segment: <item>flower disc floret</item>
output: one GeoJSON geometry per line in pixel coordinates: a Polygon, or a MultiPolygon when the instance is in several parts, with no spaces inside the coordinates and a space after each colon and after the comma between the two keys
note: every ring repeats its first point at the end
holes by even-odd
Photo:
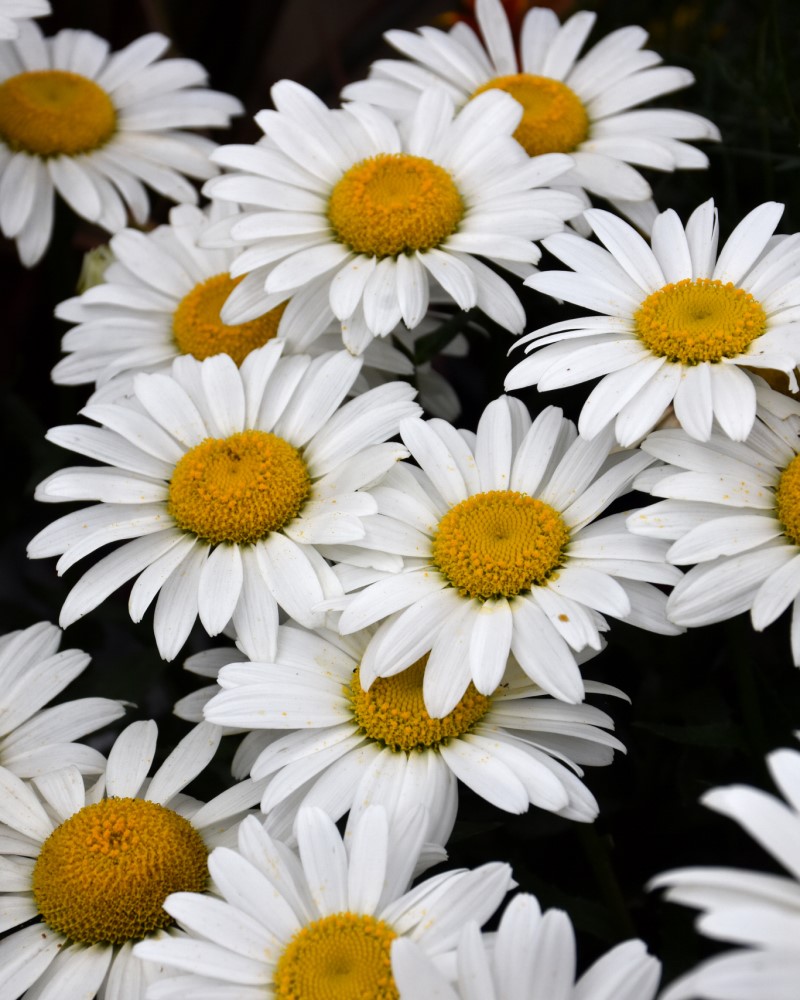
{"type": "Polygon", "coordinates": [[[479,694],[471,682],[454,709],[442,718],[431,717],[426,710],[423,697],[423,677],[428,654],[400,673],[375,680],[368,691],[362,690],[359,669],[355,670],[352,681],[345,692],[351,701],[355,720],[366,736],[378,743],[395,751],[421,751],[435,747],[451,738],[456,738],[468,732],[490,709],[492,702],[491,697],[479,694]]]}
{"type": "Polygon", "coordinates": [[[382,258],[436,247],[455,231],[464,213],[464,204],[454,181],[447,171],[427,158],[406,154],[380,154],[361,161],[349,169],[336,184],[330,196],[327,215],[337,239],[356,252],[382,258]]]}
{"type": "Polygon", "coordinates": [[[252,544],[279,529],[298,514],[309,495],[311,486],[309,474],[299,451],[281,437],[259,430],[247,430],[222,439],[208,438],[187,452],[178,462],[169,485],[168,510],[178,526],[211,544],[223,543],[252,544]]]}
{"type": "Polygon", "coordinates": [[[780,476],[776,492],[775,506],[778,519],[783,527],[784,533],[787,538],[792,544],[800,545],[800,454],[790,461],[780,476]]]}
{"type": "Polygon", "coordinates": [[[372,916],[344,912],[327,916],[308,924],[295,934],[278,961],[274,982],[275,996],[281,1000],[398,1000],[399,996],[391,970],[391,943],[398,934],[386,923],[372,916]]]}
{"type": "Polygon", "coordinates": [[[551,78],[525,73],[520,73],[493,78],[473,92],[473,97],[490,89],[499,89],[508,93],[523,107],[523,116],[513,136],[531,157],[554,152],[568,153],[585,141],[589,131],[589,120],[585,107],[574,91],[560,81],[551,78]]]}
{"type": "Polygon", "coordinates": [[[502,597],[510,598],[545,582],[562,562],[564,548],[569,540],[569,532],[559,513],[541,500],[513,491],[491,491],[471,496],[452,508],[441,518],[432,543],[434,564],[453,586],[466,596],[483,600],[502,597]]]}
{"type": "Polygon", "coordinates": [[[223,305],[241,279],[235,279],[225,272],[213,276],[198,284],[180,301],[173,315],[172,331],[174,339],[181,353],[191,355],[200,360],[221,353],[229,354],[239,366],[250,352],[262,346],[277,335],[279,323],[288,302],[283,303],[256,319],[238,325],[226,325],[221,321],[220,312],[223,305]]]}
{"type": "Polygon", "coordinates": [[[724,284],[720,280],[703,278],[693,279],[687,278],[673,284],[668,284],[649,295],[634,315],[637,336],[653,354],[684,365],[694,365],[738,356],[766,330],[766,315],[762,307],[751,294],[729,282],[724,284]]]}
{"type": "Polygon", "coordinates": [[[64,155],[73,156],[90,152],[104,146],[116,131],[117,117],[115,108],[107,93],[93,81],[79,74],[62,70],[37,70],[16,75],[0,83],[0,138],[13,150],[44,157],[64,155]]]}
{"type": "Polygon", "coordinates": [[[118,944],[139,939],[174,922],[162,907],[167,896],[175,891],[203,892],[208,884],[207,849],[199,833],[183,816],[157,803],[135,798],[109,798],[81,809],[55,829],[42,846],[32,874],[33,899],[47,926],[72,941],[84,944],[118,944]]]}

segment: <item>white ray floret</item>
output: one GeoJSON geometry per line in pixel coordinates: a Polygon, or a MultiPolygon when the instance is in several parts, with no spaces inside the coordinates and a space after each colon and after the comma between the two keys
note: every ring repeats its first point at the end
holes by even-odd
{"type": "Polygon", "coordinates": [[[52,10],[49,0],[0,0],[0,39],[12,39],[18,37],[20,26],[19,22],[25,19],[39,17],[51,14],[52,10]]]}

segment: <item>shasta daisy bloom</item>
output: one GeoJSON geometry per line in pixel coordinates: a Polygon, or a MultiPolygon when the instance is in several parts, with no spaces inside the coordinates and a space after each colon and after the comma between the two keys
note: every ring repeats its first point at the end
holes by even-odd
{"type": "Polygon", "coordinates": [[[204,240],[210,245],[236,246],[241,251],[230,268],[233,276],[246,275],[221,311],[225,323],[243,322],[311,286],[343,324],[350,349],[363,351],[365,336],[387,336],[401,321],[410,329],[418,325],[428,309],[430,276],[462,310],[477,306],[501,326],[518,334],[524,326],[524,309],[509,285],[477,257],[528,274],[541,253],[532,240],[563,229],[563,221],[581,209],[578,199],[545,186],[571,166],[570,158],[556,155],[531,161],[511,136],[521,114],[520,106],[504,93],[487,94],[456,117],[450,97],[440,89],[423,92],[403,129],[372,106],[356,104],[332,111],[301,85],[284,79],[270,90],[276,110],[261,111],[255,118],[267,137],[255,146],[223,146],[213,154],[214,162],[236,171],[206,183],[205,194],[246,206],[242,212],[217,226],[204,240]]]}
{"type": "Polygon", "coordinates": [[[343,97],[372,103],[399,117],[411,111],[421,89],[433,85],[444,86],[458,108],[488,90],[508,92],[525,109],[514,136],[532,158],[547,153],[569,153],[575,165],[556,183],[606,198],[646,228],[655,214],[650,186],[635,166],[666,170],[707,167],[707,157],[684,140],[719,140],[719,130],[703,116],[666,108],[639,110],[641,104],[694,83],[694,76],[686,69],[662,66],[659,54],[642,48],[648,35],[642,27],[628,26],[614,31],[578,58],[597,16],[591,11],[579,11],[562,24],[550,8],[534,8],[526,14],[519,38],[519,57],[501,0],[478,0],[475,6],[481,37],[466,24],[457,24],[447,33],[430,26],[415,32],[395,30],[385,33],[386,40],[412,61],[382,59],[374,63],[367,80],[349,84],[342,92],[343,97]]]}
{"type": "Polygon", "coordinates": [[[539,997],[559,1000],[654,1000],[660,977],[660,962],[648,953],[642,940],[630,940],[618,945],[603,955],[576,981],[576,941],[571,921],[564,911],[552,909],[542,913],[536,897],[519,893],[504,910],[496,935],[482,936],[475,922],[466,923],[459,937],[456,962],[457,977],[455,982],[449,981],[413,940],[399,938],[392,946],[392,968],[401,1000],[435,997],[439,1000],[528,1000],[539,997]]]}
{"type": "Polygon", "coordinates": [[[0,637],[0,765],[21,778],[29,779],[63,766],[74,765],[81,774],[97,775],[103,771],[106,760],[97,750],[74,741],[109,724],[125,714],[122,702],[100,697],[81,698],[46,708],[47,704],[83,672],[90,660],[89,655],[74,649],[58,651],[62,634],[58,627],[46,622],[41,623],[0,637]]]}
{"type": "Polygon", "coordinates": [[[140,226],[148,220],[149,206],[145,185],[176,202],[197,202],[196,189],[183,175],[206,180],[217,172],[207,157],[217,145],[204,137],[185,132],[184,128],[227,127],[231,116],[243,111],[237,98],[204,88],[207,72],[196,62],[185,59],[158,60],[171,43],[161,34],[148,34],[112,55],[107,42],[89,31],[65,30],[46,40],[33,22],[23,22],[17,39],[0,43],[0,231],[16,241],[21,260],[28,267],[40,260],[50,240],[56,191],[78,215],[113,233],[125,227],[129,212],[140,226]]]}
{"type": "Polygon", "coordinates": [[[391,944],[401,936],[416,941],[426,955],[439,957],[453,948],[461,927],[470,919],[481,925],[493,914],[512,882],[509,865],[491,862],[473,871],[444,872],[408,888],[422,845],[422,834],[427,826],[417,807],[389,824],[384,808],[375,805],[364,812],[349,843],[344,843],[330,816],[315,807],[300,810],[297,821],[298,856],[271,838],[253,816],[240,824],[238,852],[220,847],[209,856],[209,870],[222,900],[181,892],[170,896],[165,907],[188,935],[140,942],[135,955],[187,973],[161,982],[148,993],[150,1000],[203,996],[209,1000],[237,997],[241,1000],[283,1000],[318,997],[368,997],[375,1000],[397,1000],[398,994],[391,970],[391,944]]]}
{"type": "Polygon", "coordinates": [[[139,374],[134,381],[135,400],[121,404],[90,404],[81,412],[103,426],[74,425],[50,430],[49,440],[108,465],[59,470],[38,486],[36,496],[44,501],[97,500],[100,504],[66,515],[40,532],[28,546],[31,558],[62,554],[57,566],[59,573],[107,543],[132,538],[89,569],[68,595],[59,618],[64,626],[89,612],[126,581],[137,577],[130,594],[129,613],[138,622],[157,595],[153,626],[159,650],[169,660],[180,650],[197,616],[209,634],[217,634],[231,622],[246,655],[273,657],[279,606],[294,619],[311,626],[323,624],[324,614],[313,607],[342,590],[324,557],[328,549],[381,566],[399,565],[399,557],[384,554],[380,531],[367,538],[362,518],[378,509],[366,488],[407,452],[399,445],[382,443],[395,434],[400,419],[418,413],[411,386],[396,382],[371,390],[341,405],[360,369],[360,361],[342,350],[312,359],[305,355],[281,359],[282,342],[273,341],[250,353],[239,368],[227,354],[200,361],[186,356],[174,360],[171,374],[139,374]]]}
{"type": "Polygon", "coordinates": [[[564,320],[528,334],[524,339],[536,353],[513,367],[506,380],[506,390],[537,384],[542,392],[601,378],[585,403],[578,422],[580,434],[590,438],[612,423],[619,443],[627,447],[653,428],[670,404],[683,429],[697,440],[708,440],[714,421],[727,437],[743,442],[752,430],[756,409],[756,392],[749,368],[775,369],[786,373],[794,391],[797,387],[794,371],[800,360],[800,234],[770,243],[784,206],[768,201],[743,218],[717,255],[718,230],[716,210],[711,199],[693,212],[685,228],[671,209],[656,218],[650,247],[631,227],[610,213],[592,209],[584,215],[607,250],[573,235],[559,234],[545,241],[548,250],[574,270],[535,274],[525,282],[534,289],[604,314],[564,320]]]}
{"type": "Polygon", "coordinates": [[[796,996],[800,970],[800,791],[800,752],[782,748],[768,755],[767,766],[784,800],[751,787],[736,785],[712,789],[700,799],[704,805],[734,820],[785,869],[788,875],[720,867],[683,868],[662,873],[652,880],[650,888],[666,888],[666,898],[702,911],[695,926],[705,936],[739,946],[736,951],[729,951],[704,962],[671,984],[661,995],[661,1000],[789,1000],[796,996]]]}
{"type": "Polygon", "coordinates": [[[0,931],[6,932],[0,944],[0,994],[6,1000],[35,995],[41,998],[102,996],[103,1000],[144,1000],[146,987],[158,977],[159,969],[132,957],[132,944],[153,934],[178,934],[162,904],[173,891],[205,892],[209,883],[207,860],[209,849],[234,838],[233,828],[258,799],[260,788],[248,781],[204,804],[181,793],[209,762],[219,744],[219,728],[201,723],[184,738],[150,779],[146,777],[155,754],[157,733],[155,722],[135,722],[120,734],[110,752],[103,776],[88,792],[74,766],[46,772],[27,784],[0,766],[0,821],[3,825],[0,931]]]}
{"type": "Polygon", "coordinates": [[[20,28],[19,21],[23,19],[39,17],[50,14],[52,10],[49,0],[0,0],[0,39],[9,39],[18,37],[20,28]]]}
{"type": "MultiPolygon", "coordinates": [[[[665,544],[629,534],[622,514],[595,521],[605,508],[628,490],[634,477],[653,461],[642,452],[610,454],[614,437],[606,430],[591,442],[576,436],[574,425],[555,407],[546,408],[533,422],[521,401],[503,396],[485,408],[475,437],[440,420],[402,420],[399,433],[420,469],[399,463],[374,492],[379,508],[376,529],[387,519],[395,528],[395,550],[408,559],[404,572],[385,575],[338,604],[344,607],[338,626],[343,635],[382,621],[361,662],[361,682],[368,690],[377,676],[394,676],[429,652],[423,684],[425,706],[433,717],[450,713],[471,682],[481,695],[492,695],[502,680],[510,652],[528,676],[548,694],[568,702],[582,701],[585,690],[575,653],[601,649],[606,614],[665,635],[678,631],[664,616],[665,597],[653,584],[672,584],[681,572],[665,563],[665,544]]],[[[356,575],[347,590],[360,584],[356,575]]]]}

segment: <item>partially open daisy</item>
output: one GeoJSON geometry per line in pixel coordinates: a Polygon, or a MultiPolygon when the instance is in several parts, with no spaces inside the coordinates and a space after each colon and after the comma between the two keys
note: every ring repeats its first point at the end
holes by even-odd
{"type": "Polygon", "coordinates": [[[113,722],[125,713],[122,702],[100,697],[80,698],[47,708],[47,703],[64,690],[88,665],[90,656],[78,650],[57,651],[63,634],[58,627],[46,622],[41,622],[26,629],[4,635],[0,639],[0,765],[21,778],[30,779],[54,769],[72,765],[82,774],[96,775],[104,771],[105,759],[97,750],[74,741],[113,722]]]}
{"type": "Polygon", "coordinates": [[[404,130],[375,108],[358,104],[332,111],[302,86],[284,79],[270,91],[277,110],[261,111],[255,118],[267,137],[257,146],[223,146],[213,155],[214,161],[238,172],[210,180],[203,189],[208,195],[242,204],[246,208],[206,237],[207,244],[235,246],[242,250],[230,269],[233,276],[246,275],[221,312],[225,322],[239,323],[272,308],[311,284],[341,322],[356,321],[373,336],[386,336],[402,321],[411,329],[422,320],[429,304],[429,274],[463,310],[476,306],[504,327],[518,334],[524,325],[524,310],[509,285],[477,257],[528,273],[541,254],[532,240],[563,229],[563,220],[581,209],[578,199],[545,186],[571,166],[570,158],[556,155],[531,162],[511,136],[522,110],[507,94],[486,94],[455,118],[451,100],[440,88],[422,93],[404,130]]]}
{"type": "Polygon", "coordinates": [[[473,871],[446,872],[408,888],[421,848],[425,823],[417,807],[389,824],[383,807],[374,806],[365,811],[349,844],[345,844],[329,815],[313,807],[299,811],[297,825],[299,857],[271,838],[252,816],[240,824],[238,852],[220,847],[209,856],[209,869],[223,901],[183,892],[169,897],[166,908],[188,935],[139,943],[135,955],[187,973],[157,984],[147,995],[152,1000],[201,996],[212,1000],[235,996],[241,1000],[311,1000],[315,998],[366,998],[373,1000],[399,1000],[391,968],[391,943],[401,936],[416,941],[426,955],[439,956],[453,948],[462,926],[471,919],[481,926],[493,913],[512,884],[509,866],[490,862],[473,871]]]}
{"type": "Polygon", "coordinates": [[[379,506],[376,528],[386,519],[395,526],[395,549],[409,560],[403,572],[386,576],[348,598],[338,628],[345,634],[382,621],[360,665],[362,684],[369,689],[376,676],[396,675],[429,652],[423,684],[425,706],[433,717],[451,712],[472,682],[481,695],[492,695],[502,681],[510,652],[527,675],[546,692],[568,702],[581,702],[585,691],[575,652],[600,648],[606,614],[657,632],[673,634],[677,631],[664,617],[665,596],[653,584],[672,584],[681,574],[664,561],[664,544],[631,536],[620,514],[592,523],[605,508],[628,490],[634,477],[653,461],[644,452],[610,454],[614,436],[605,430],[592,441],[576,437],[574,425],[552,406],[532,421],[523,403],[503,396],[485,408],[475,437],[440,420],[404,420],[399,433],[420,468],[400,463],[373,493],[379,506]]]}
{"type": "Polygon", "coordinates": [[[349,84],[342,92],[343,97],[372,103],[399,117],[411,111],[421,89],[435,84],[445,87],[458,108],[485,92],[499,90],[510,94],[524,110],[514,136],[531,157],[554,152],[571,154],[575,167],[556,182],[606,198],[645,228],[655,215],[649,184],[635,168],[641,166],[665,171],[707,167],[707,157],[684,140],[720,139],[716,126],[697,114],[671,109],[631,110],[647,101],[692,84],[695,77],[686,69],[662,66],[659,54],[642,48],[648,38],[644,28],[633,26],[617,29],[578,58],[597,15],[581,10],[562,24],[550,8],[532,8],[525,17],[519,41],[519,59],[506,14],[499,0],[477,0],[475,8],[482,39],[465,23],[456,24],[448,33],[428,26],[415,33],[397,30],[386,32],[387,41],[413,61],[381,60],[372,65],[368,79],[349,84]]]}
{"type": "Polygon", "coordinates": [[[455,982],[448,979],[414,941],[400,937],[392,946],[392,968],[401,1000],[420,1000],[424,997],[435,997],[439,1000],[532,1000],[539,997],[557,1000],[654,1000],[660,977],[660,962],[649,953],[641,940],[630,940],[618,945],[603,955],[576,981],[576,941],[571,921],[565,911],[550,909],[543,913],[535,896],[520,893],[506,906],[496,934],[484,937],[475,923],[465,924],[458,941],[455,982]]]}
{"type": "Polygon", "coordinates": [[[351,556],[379,566],[399,565],[399,557],[385,554],[380,531],[368,538],[361,519],[378,508],[366,488],[407,452],[399,445],[382,443],[395,434],[400,419],[418,413],[411,386],[396,382],[371,390],[341,405],[358,373],[361,362],[344,351],[324,355],[281,358],[282,342],[274,341],[250,353],[239,368],[229,355],[218,355],[201,362],[191,357],[176,358],[170,374],[141,374],[136,377],[132,404],[90,404],[81,412],[104,426],[76,425],[52,429],[47,436],[58,445],[110,464],[60,470],[40,484],[35,495],[43,501],[98,500],[98,505],[66,515],[40,532],[28,546],[31,558],[60,554],[59,573],[107,543],[133,538],[92,567],[73,588],[63,605],[60,621],[65,626],[90,611],[125,582],[136,576],[128,608],[138,622],[158,593],[154,619],[155,635],[161,654],[169,660],[177,654],[197,617],[212,636],[231,622],[247,655],[272,659],[279,606],[302,624],[317,626],[325,621],[314,605],[342,591],[324,556],[329,545],[338,557],[351,556]]]}
{"type": "Polygon", "coordinates": [[[162,907],[168,894],[178,891],[204,892],[209,885],[208,850],[233,839],[235,826],[258,799],[260,788],[249,781],[205,804],[182,794],[182,789],[203,770],[215,753],[221,732],[209,723],[196,726],[179,744],[150,779],[146,778],[156,750],[157,730],[154,722],[136,722],[123,731],[114,743],[102,778],[87,792],[75,767],[49,771],[27,784],[0,766],[0,818],[4,832],[2,852],[4,879],[0,893],[1,931],[8,932],[0,944],[0,995],[11,1000],[32,989],[28,996],[95,996],[103,983],[105,1000],[144,1000],[145,988],[157,978],[159,969],[132,957],[133,943],[155,934],[175,935],[173,918],[162,907]]]}
{"type": "Polygon", "coordinates": [[[217,171],[207,157],[217,144],[182,130],[194,127],[225,127],[243,109],[237,98],[204,88],[207,76],[202,66],[189,59],[158,60],[171,43],[161,34],[149,34],[111,55],[106,41],[88,31],[65,30],[46,40],[34,22],[23,22],[18,39],[0,43],[0,228],[6,237],[15,238],[22,263],[33,266],[46,250],[52,230],[54,191],[79,215],[113,233],[125,227],[129,211],[140,225],[148,220],[149,206],[145,185],[176,202],[197,202],[196,189],[183,175],[206,180],[217,171]]]}
{"type": "Polygon", "coordinates": [[[649,887],[667,889],[665,898],[702,911],[695,926],[707,937],[740,946],[734,950],[709,959],[671,984],[661,995],[661,1000],[763,1000],[768,997],[783,1000],[795,997],[800,976],[800,826],[800,752],[782,748],[767,756],[768,769],[784,800],[757,789],[740,785],[715,788],[701,796],[702,804],[734,820],[787,871],[788,875],[720,867],[701,867],[672,870],[654,877],[649,887]]]}
{"type": "Polygon", "coordinates": [[[748,368],[773,369],[786,373],[793,391],[798,389],[794,371],[800,360],[800,233],[769,244],[784,207],[769,201],[745,216],[717,255],[718,231],[716,210],[711,199],[694,211],[685,228],[671,209],[657,216],[650,247],[633,228],[606,211],[590,210],[584,214],[606,250],[573,235],[559,234],[545,241],[548,250],[574,270],[539,272],[525,283],[542,292],[603,314],[564,320],[528,334],[519,343],[527,342],[535,353],[515,366],[506,378],[507,391],[536,384],[542,392],[602,377],[585,402],[577,424],[582,435],[591,438],[612,423],[619,443],[629,446],[653,428],[671,403],[678,423],[695,439],[708,440],[715,419],[723,433],[737,442],[748,438],[756,412],[756,391],[748,368]]]}
{"type": "Polygon", "coordinates": [[[0,39],[10,39],[18,37],[20,27],[19,20],[44,16],[51,14],[51,6],[48,0],[0,0],[0,39]]]}

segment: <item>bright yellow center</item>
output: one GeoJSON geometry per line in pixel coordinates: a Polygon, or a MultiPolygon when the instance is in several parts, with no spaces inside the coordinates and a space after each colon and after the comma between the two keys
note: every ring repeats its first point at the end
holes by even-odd
{"type": "Polygon", "coordinates": [[[554,152],[569,153],[587,139],[589,128],[589,119],[583,104],[573,91],[559,80],[523,73],[494,78],[474,91],[473,97],[487,90],[500,89],[510,94],[523,108],[523,115],[514,137],[531,156],[554,152]]]}
{"type": "Polygon", "coordinates": [[[390,945],[398,935],[389,925],[371,916],[345,912],[324,917],[305,926],[293,937],[277,964],[273,988],[275,997],[281,1000],[400,1000],[391,969],[390,945]]]}
{"type": "Polygon", "coordinates": [[[328,218],[338,240],[357,252],[381,258],[436,247],[455,231],[463,215],[464,207],[460,194],[450,174],[444,169],[426,158],[405,154],[381,154],[359,162],[350,168],[336,184],[329,199],[328,218]]]}
{"type": "Polygon", "coordinates": [[[780,476],[777,487],[775,504],[777,516],[783,527],[785,536],[793,545],[800,545],[800,454],[791,460],[780,476]]]}
{"type": "Polygon", "coordinates": [[[223,439],[208,438],[187,452],[176,465],[169,487],[168,510],[180,528],[211,544],[222,543],[252,544],[281,527],[298,514],[310,492],[310,478],[305,464],[297,449],[280,437],[260,430],[247,430],[223,439]]]}
{"type": "Polygon", "coordinates": [[[279,323],[287,304],[288,300],[266,314],[246,323],[231,326],[223,323],[220,318],[220,310],[231,293],[241,279],[222,273],[209,278],[194,287],[180,302],[173,316],[173,336],[181,353],[190,354],[199,360],[221,353],[228,354],[239,366],[251,351],[262,346],[276,336],[279,323]]]}
{"type": "Polygon", "coordinates": [[[400,673],[389,677],[375,679],[368,692],[362,689],[359,668],[355,671],[352,681],[345,691],[352,704],[353,715],[358,725],[367,737],[395,751],[421,751],[435,747],[453,737],[458,737],[467,732],[488,712],[492,703],[491,698],[478,693],[471,682],[454,710],[442,718],[432,718],[426,710],[423,698],[423,677],[428,654],[400,673]]]}
{"type": "Polygon", "coordinates": [[[117,117],[114,105],[106,92],[91,80],[78,74],[62,70],[36,70],[11,77],[0,84],[0,139],[13,150],[44,157],[63,155],[74,156],[100,148],[109,140],[116,130],[117,117]]]}
{"type": "Polygon", "coordinates": [[[32,874],[33,899],[47,926],[72,941],[88,945],[102,943],[118,944],[139,939],[174,922],[162,907],[168,894],[180,891],[203,892],[208,884],[207,849],[199,833],[185,818],[158,803],[132,798],[109,798],[81,809],[55,829],[42,846],[32,874]]]}
{"type": "Polygon", "coordinates": [[[741,354],[751,342],[763,334],[766,326],[766,316],[762,307],[749,293],[731,283],[724,284],[718,280],[700,278],[682,280],[674,284],[669,284],[649,295],[634,315],[636,333],[644,345],[654,354],[685,365],[693,365],[703,362],[715,362],[741,354]]]}
{"type": "Polygon", "coordinates": [[[512,597],[544,582],[562,562],[563,550],[569,539],[569,532],[559,513],[542,501],[514,491],[490,491],[471,496],[451,509],[442,517],[433,539],[433,563],[450,583],[467,597],[482,599],[512,597]]]}

